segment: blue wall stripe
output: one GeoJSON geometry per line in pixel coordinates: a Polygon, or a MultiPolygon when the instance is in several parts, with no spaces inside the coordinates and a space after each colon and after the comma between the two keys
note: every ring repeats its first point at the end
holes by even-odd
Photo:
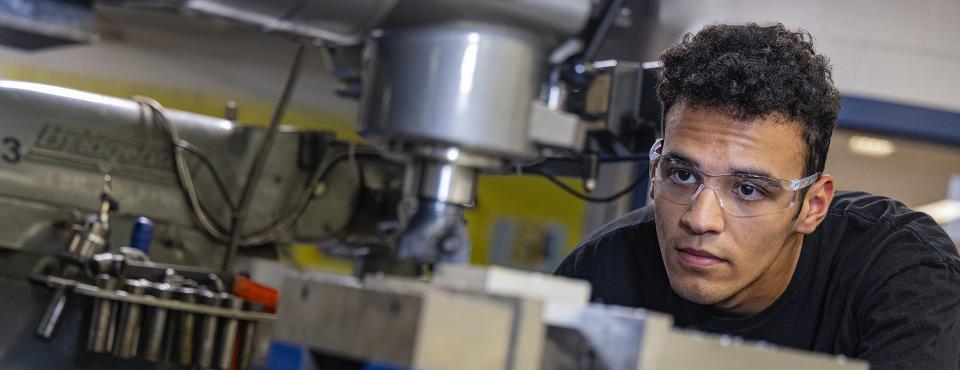
{"type": "Polygon", "coordinates": [[[924,108],[902,104],[857,97],[843,96],[841,100],[841,108],[838,119],[838,127],[918,140],[956,146],[960,146],[960,113],[924,108]]]}

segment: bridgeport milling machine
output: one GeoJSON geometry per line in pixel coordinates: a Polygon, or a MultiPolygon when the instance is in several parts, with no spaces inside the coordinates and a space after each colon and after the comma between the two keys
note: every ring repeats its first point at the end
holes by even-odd
{"type": "MultiPolygon", "coordinates": [[[[626,61],[594,61],[598,47],[620,13],[622,1],[560,0],[281,0],[110,0],[107,5],[163,7],[230,20],[328,47],[346,93],[361,97],[358,131],[377,146],[377,152],[340,145],[323,133],[279,130],[277,115],[266,130],[237,125],[231,121],[166,110],[148,99],[122,100],[53,87],[13,82],[0,83],[4,113],[28,124],[8,128],[15,137],[30,138],[17,150],[31,160],[4,169],[14,194],[37,194],[29,188],[35,182],[65,184],[63,192],[97,188],[102,195],[92,216],[78,219],[69,242],[52,237],[63,211],[11,196],[2,200],[34,213],[9,230],[13,246],[35,245],[58,257],[32,275],[54,289],[48,309],[36,315],[40,337],[50,337],[63,314],[69,291],[92,299],[86,338],[63,338],[48,345],[66,350],[83,339],[88,352],[109,352],[116,361],[104,366],[101,358],[44,364],[34,359],[33,367],[150,367],[245,368],[253,335],[243,335],[259,321],[275,321],[274,340],[307,346],[327,368],[361,368],[372,363],[416,369],[523,369],[866,368],[864,363],[752,344],[737,339],[679,332],[670,328],[670,317],[646,311],[588,303],[588,283],[503,269],[466,266],[469,253],[462,212],[475,203],[475,187],[479,173],[505,174],[518,168],[548,176],[573,173],[591,180],[599,163],[612,157],[634,157],[652,142],[658,109],[649,108],[652,67],[626,61]],[[350,245],[352,235],[372,236],[389,256],[372,258],[352,277],[309,275],[289,277],[284,284],[276,317],[263,313],[226,289],[237,248],[287,239],[316,240],[338,238],[350,245]],[[223,189],[223,179],[211,174],[192,178],[184,153],[214,153],[223,149],[221,164],[240,154],[225,178],[247,180],[238,205],[227,196],[200,206],[196,189],[223,189]],[[150,261],[137,239],[153,226],[135,214],[155,219],[156,234],[177,240],[192,239],[191,248],[226,246],[221,253],[196,253],[189,266],[150,261]],[[341,158],[360,159],[371,158],[363,170],[386,181],[356,182],[341,158]],[[291,216],[261,226],[242,217],[246,211],[268,213],[292,208],[291,216]],[[117,147],[107,164],[79,138],[95,137],[117,147]],[[132,248],[109,247],[118,229],[134,228],[132,248]],[[398,218],[400,229],[394,234],[356,221],[398,218]],[[330,190],[346,197],[314,197],[314,190],[320,178],[330,180],[330,190]],[[557,156],[583,164],[573,171],[550,166],[557,156]],[[265,184],[260,170],[287,179],[279,184],[265,184]],[[179,186],[171,188],[152,180],[173,175],[179,186]],[[428,277],[430,281],[389,274],[398,270],[428,277]],[[126,147],[149,149],[123,156],[126,147]],[[241,230],[264,230],[249,236],[237,234],[241,230]],[[86,168],[62,169],[80,161],[86,168]],[[205,257],[225,261],[219,268],[205,257]]],[[[66,193],[58,204],[76,204],[79,194],[66,193]]]]}

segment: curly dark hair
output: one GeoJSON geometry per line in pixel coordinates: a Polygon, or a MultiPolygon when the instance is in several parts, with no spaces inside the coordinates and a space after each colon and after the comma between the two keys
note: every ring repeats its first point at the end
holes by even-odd
{"type": "Polygon", "coordinates": [[[806,175],[823,171],[831,137],[839,109],[839,94],[832,80],[831,66],[828,59],[814,51],[811,34],[801,30],[793,31],[780,24],[760,25],[751,23],[740,25],[708,25],[696,34],[687,33],[681,42],[666,50],[661,56],[663,67],[657,87],[657,94],[666,111],[679,102],[693,106],[718,109],[740,120],[748,120],[778,113],[801,124],[801,134],[807,149],[805,168],[806,175]]]}

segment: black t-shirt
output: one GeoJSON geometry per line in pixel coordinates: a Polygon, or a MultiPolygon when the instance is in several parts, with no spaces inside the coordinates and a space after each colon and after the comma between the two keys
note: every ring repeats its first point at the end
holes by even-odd
{"type": "Polygon", "coordinates": [[[641,208],[606,226],[585,241],[562,262],[556,273],[589,281],[593,285],[592,300],[601,303],[645,308],[672,314],[676,326],[711,332],[730,334],[780,345],[869,360],[872,369],[957,369],[960,361],[960,259],[953,243],[941,228],[927,215],[912,211],[896,201],[863,193],[838,193],[825,219],[815,232],[805,237],[797,268],[784,293],[762,312],[748,317],[734,318],[678,296],[670,286],[659,250],[652,207],[641,208]]]}

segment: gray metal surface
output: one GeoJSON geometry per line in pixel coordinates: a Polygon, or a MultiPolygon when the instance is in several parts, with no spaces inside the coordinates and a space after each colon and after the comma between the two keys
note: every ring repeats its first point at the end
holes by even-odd
{"type": "Polygon", "coordinates": [[[428,199],[448,203],[466,206],[472,206],[475,201],[476,183],[478,174],[476,169],[448,163],[426,161],[417,163],[415,172],[419,178],[419,192],[418,196],[422,199],[428,199]]]}
{"type": "Polygon", "coordinates": [[[827,370],[866,370],[870,367],[866,361],[846,358],[845,356],[808,352],[790,348],[777,347],[766,343],[757,343],[726,335],[717,335],[674,330],[667,335],[662,346],[651,359],[651,365],[641,369],[696,370],[724,370],[728,369],[753,370],[779,369],[786,370],[806,370],[810,369],[827,370]]]}
{"type": "Polygon", "coordinates": [[[496,272],[502,268],[466,268],[459,266],[444,266],[434,282],[398,277],[369,277],[363,281],[316,275],[289,278],[284,282],[275,330],[275,339],[289,343],[303,344],[328,356],[414,368],[467,369],[477,365],[465,357],[507,345],[506,352],[494,362],[486,362],[484,369],[602,370],[785,369],[812,369],[861,370],[867,368],[866,362],[751,342],[733,337],[675,330],[670,316],[642,309],[594,304],[576,304],[580,299],[555,299],[553,309],[542,310],[549,299],[539,292],[508,287],[505,283],[522,284],[524,279],[538,280],[538,274],[496,272]],[[452,358],[460,360],[443,366],[427,366],[430,360],[452,358]],[[509,320],[500,321],[499,314],[505,314],[509,320]],[[468,353],[457,356],[465,347],[468,353]],[[475,274],[486,271],[486,277],[475,274]]]}
{"type": "Polygon", "coordinates": [[[612,370],[609,366],[595,354],[591,342],[579,331],[573,328],[559,327],[547,327],[546,341],[541,362],[543,370],[612,370]]]}
{"type": "Polygon", "coordinates": [[[407,364],[412,363],[416,344],[414,340],[420,318],[421,303],[419,297],[398,295],[382,292],[364,292],[358,287],[313,281],[288,279],[284,283],[278,308],[278,319],[275,329],[275,339],[292,343],[298,343],[336,352],[340,355],[355,358],[366,356],[392,364],[407,364]],[[358,325],[362,320],[366,325],[358,325]]]}
{"type": "Polygon", "coordinates": [[[469,19],[514,24],[542,31],[573,33],[583,27],[591,4],[590,0],[503,0],[499,1],[473,0],[358,0],[346,2],[334,0],[314,0],[308,1],[282,0],[96,0],[101,4],[130,6],[165,7],[175,7],[192,12],[223,18],[254,26],[267,32],[281,33],[340,44],[355,44],[363,41],[369,32],[379,27],[390,27],[460,19],[469,19]]]}
{"type": "Polygon", "coordinates": [[[377,25],[392,9],[397,0],[359,0],[346,2],[324,0],[320,1],[280,0],[186,0],[97,0],[101,3],[111,5],[138,6],[163,6],[180,7],[187,10],[255,26],[267,32],[284,33],[296,36],[334,42],[341,44],[352,44],[362,41],[368,31],[377,25]]]}
{"type": "Polygon", "coordinates": [[[397,141],[441,143],[458,146],[465,150],[506,157],[529,158],[535,154],[527,134],[530,103],[537,97],[542,67],[548,44],[532,32],[489,25],[460,25],[454,24],[384,32],[382,36],[375,38],[369,46],[372,53],[365,70],[365,87],[358,124],[362,135],[383,142],[397,141]]]}
{"type": "MultiPolygon", "coordinates": [[[[76,221],[77,215],[98,210],[97,195],[103,187],[103,173],[109,173],[113,180],[113,193],[121,209],[112,216],[111,244],[124,246],[129,240],[128,231],[134,217],[145,216],[155,220],[156,228],[151,256],[154,261],[217,267],[224,249],[197,229],[172,171],[168,138],[144,116],[143,110],[133,101],[50,86],[13,81],[0,81],[0,117],[3,121],[0,173],[0,205],[8,215],[0,225],[0,247],[44,253],[56,253],[66,244],[69,231],[64,227],[76,221]]],[[[201,149],[219,171],[231,193],[236,194],[243,183],[246,169],[250,164],[255,144],[262,139],[262,129],[238,125],[226,120],[171,110],[166,115],[182,137],[201,149]]],[[[288,212],[313,170],[298,167],[302,132],[286,130],[277,137],[278,143],[268,160],[268,167],[254,200],[246,230],[262,230],[288,212]]],[[[352,212],[345,212],[357,191],[355,176],[331,176],[327,191],[339,196],[319,197],[303,216],[311,228],[294,227],[280,238],[323,238],[345,226],[352,212]],[[328,206],[341,211],[326,212],[328,206]]],[[[227,205],[218,192],[208,171],[195,159],[190,159],[202,204],[218,219],[226,223],[229,217],[227,205]]]]}
{"type": "Polygon", "coordinates": [[[355,283],[305,278],[287,278],[282,289],[274,335],[277,340],[305,345],[328,354],[353,359],[364,360],[411,368],[446,369],[502,369],[508,366],[514,307],[506,303],[431,288],[423,282],[414,280],[388,281],[362,287],[355,283]]]}
{"type": "Polygon", "coordinates": [[[92,41],[97,39],[95,31],[96,19],[92,6],[78,1],[62,0],[0,0],[0,43],[5,45],[29,50],[33,50],[92,41]]]}

